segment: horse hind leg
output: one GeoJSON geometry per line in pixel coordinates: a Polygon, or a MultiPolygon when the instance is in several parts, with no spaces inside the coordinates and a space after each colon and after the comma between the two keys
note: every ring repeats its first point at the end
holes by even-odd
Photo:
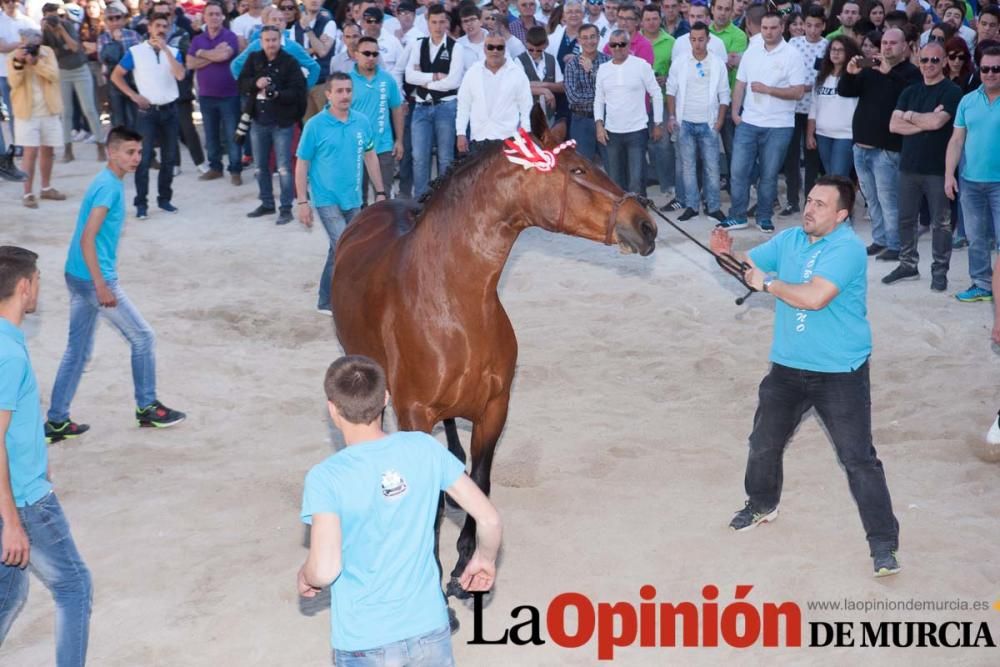
{"type": "MultiPolygon", "coordinates": [[[[495,449],[506,420],[509,398],[509,394],[505,393],[489,401],[480,419],[474,422],[470,449],[472,462],[470,476],[485,495],[489,496],[491,487],[490,475],[495,449]]],[[[457,542],[458,559],[447,587],[447,594],[460,599],[467,599],[471,595],[460,586],[458,580],[476,548],[476,520],[468,514],[457,542]]]]}
{"type": "MultiPolygon", "coordinates": [[[[454,418],[444,419],[443,424],[445,429],[449,451],[464,464],[466,461],[466,454],[459,437],[456,421],[454,418]]],[[[460,509],[460,506],[449,496],[445,494],[445,501],[448,507],[455,509],[460,509]]]]}

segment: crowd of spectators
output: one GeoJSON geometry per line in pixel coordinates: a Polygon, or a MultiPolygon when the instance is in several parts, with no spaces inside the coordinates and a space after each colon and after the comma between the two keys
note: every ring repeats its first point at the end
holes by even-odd
{"type": "MultiPolygon", "coordinates": [[[[872,229],[870,256],[896,264],[882,282],[918,278],[917,239],[924,228],[932,230],[932,288],[944,292],[952,249],[969,247],[971,287],[955,295],[962,301],[991,300],[990,252],[995,248],[1000,192],[995,102],[1000,82],[1000,7],[971,0],[819,0],[815,1],[671,0],[642,5],[613,0],[443,0],[276,0],[128,0],[56,2],[0,0],[0,86],[8,121],[6,143],[0,138],[0,177],[24,183],[23,206],[67,197],[52,184],[53,162],[77,160],[78,145],[93,143],[97,160],[105,160],[105,123],[137,130],[143,137],[143,159],[136,173],[135,215],[149,217],[149,171],[157,170],[157,209],[176,213],[172,184],[186,153],[204,181],[227,178],[231,186],[243,186],[242,171],[254,166],[259,204],[246,215],[287,224],[310,195],[294,183],[295,156],[303,126],[316,114],[331,113],[328,83],[336,72],[349,76],[353,108],[368,121],[386,197],[420,197],[457,156],[527,126],[530,100],[624,189],[642,194],[656,186],[682,222],[709,215],[722,229],[773,232],[777,218],[797,216],[813,183],[822,173],[849,176],[858,184],[872,229]],[[723,213],[723,193],[729,193],[729,210],[723,213]]],[[[345,182],[366,206],[376,185],[358,157],[359,183],[345,182]]]]}

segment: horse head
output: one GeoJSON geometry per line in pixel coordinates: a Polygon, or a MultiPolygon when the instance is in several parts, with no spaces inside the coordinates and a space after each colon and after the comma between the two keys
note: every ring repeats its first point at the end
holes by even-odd
{"type": "Polygon", "coordinates": [[[554,131],[547,126],[544,115],[536,104],[532,114],[532,133],[525,132],[507,142],[506,154],[509,160],[524,167],[536,184],[536,196],[532,197],[536,224],[548,230],[598,241],[608,245],[617,244],[624,253],[636,252],[645,257],[655,250],[657,227],[635,193],[626,193],[611,180],[604,171],[591,162],[577,155],[572,142],[562,142],[558,132],[559,126],[554,131]]]}

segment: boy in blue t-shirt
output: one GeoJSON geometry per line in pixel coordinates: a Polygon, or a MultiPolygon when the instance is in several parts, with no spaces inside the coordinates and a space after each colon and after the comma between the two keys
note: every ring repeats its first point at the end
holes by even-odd
{"type": "Polygon", "coordinates": [[[332,363],[324,378],[329,412],[336,427],[342,431],[348,446],[312,468],[306,477],[301,518],[311,526],[309,554],[297,577],[300,596],[314,597],[321,588],[331,584],[332,640],[337,664],[375,664],[376,657],[383,656],[386,664],[453,665],[448,614],[435,555],[435,523],[441,491],[445,491],[477,521],[478,544],[459,582],[468,591],[487,591],[492,587],[501,535],[500,517],[491,502],[465,473],[463,464],[435,439],[422,432],[383,433],[380,422],[388,397],[384,372],[376,362],[364,356],[345,356],[332,363]]]}

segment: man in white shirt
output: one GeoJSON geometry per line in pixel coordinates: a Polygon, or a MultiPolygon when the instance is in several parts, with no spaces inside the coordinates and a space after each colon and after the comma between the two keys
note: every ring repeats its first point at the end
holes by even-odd
{"type": "Polygon", "coordinates": [[[460,18],[462,30],[466,33],[457,40],[458,44],[466,50],[465,57],[465,65],[466,73],[477,62],[482,61],[485,57],[485,40],[487,33],[482,27],[482,10],[474,6],[463,6],[460,11],[460,18]]]}
{"type": "MultiPolygon", "coordinates": [[[[10,96],[10,88],[7,76],[8,69],[8,55],[21,45],[20,30],[31,28],[39,28],[37,24],[20,11],[18,4],[13,0],[2,0],[2,12],[0,12],[0,94],[9,113],[8,124],[11,144],[15,143],[14,133],[13,112],[10,96]]],[[[7,148],[4,140],[2,128],[0,128],[0,178],[15,181],[23,181],[26,175],[15,167],[11,156],[7,155],[7,148]]]]}
{"type": "Polygon", "coordinates": [[[789,142],[794,129],[796,101],[803,97],[805,90],[805,73],[800,54],[782,38],[783,21],[776,12],[767,12],[761,20],[762,45],[748,48],[740,63],[732,98],[731,115],[736,128],[731,169],[731,192],[732,200],[729,217],[717,226],[727,230],[746,228],[751,175],[755,163],[759,163],[759,180],[756,225],[764,233],[773,233],[774,227],[771,218],[777,195],[777,176],[783,164],[789,142]]]}
{"type": "Polygon", "coordinates": [[[248,12],[242,15],[233,20],[230,25],[230,30],[236,34],[239,41],[240,51],[245,50],[250,40],[250,36],[254,29],[262,24],[261,13],[265,7],[271,6],[269,0],[248,0],[248,12]]]}
{"type": "Polygon", "coordinates": [[[594,115],[598,142],[607,147],[609,176],[624,190],[645,196],[645,158],[650,134],[646,109],[646,95],[650,97],[653,113],[652,137],[655,142],[662,137],[663,96],[650,64],[629,54],[629,34],[624,30],[614,30],[609,39],[612,60],[601,66],[597,73],[595,86],[594,115]]]}
{"type": "MultiPolygon", "coordinates": [[[[676,38],[673,48],[671,58],[675,61],[690,56],[692,49],[689,33],[676,38]]],[[[698,22],[702,22],[708,25],[711,20],[707,6],[703,4],[692,4],[688,10],[689,22],[691,26],[698,22]]],[[[718,36],[709,34],[708,51],[724,61],[728,60],[727,50],[724,42],[718,36]]]]}
{"type": "Polygon", "coordinates": [[[709,30],[705,23],[695,22],[688,34],[692,47],[691,56],[672,61],[666,89],[666,103],[668,114],[668,129],[671,134],[677,134],[681,158],[682,172],[675,177],[684,181],[685,210],[679,217],[680,222],[698,217],[702,198],[698,188],[697,166],[700,162],[703,166],[704,197],[711,217],[720,222],[726,218],[721,212],[720,191],[720,135],[731,98],[726,62],[708,51],[709,30]]]}
{"type": "Polygon", "coordinates": [[[169,20],[155,14],[148,22],[149,37],[147,41],[131,47],[113,71],[111,77],[111,82],[137,105],[138,109],[136,130],[143,136],[143,148],[141,161],[135,173],[136,196],[134,201],[138,219],[147,219],[148,213],[149,169],[158,139],[161,151],[161,165],[159,170],[157,203],[160,209],[168,213],[177,213],[178,209],[171,203],[172,195],[173,167],[177,164],[179,129],[177,101],[179,94],[178,84],[185,76],[183,57],[178,50],[168,46],[165,39],[169,20]],[[132,87],[125,78],[130,71],[133,75],[137,90],[132,87]]]}
{"type": "Polygon", "coordinates": [[[396,11],[397,17],[400,27],[394,32],[394,36],[406,47],[415,39],[427,35],[415,28],[416,9],[415,5],[409,2],[401,2],[396,11]]]}
{"type": "Polygon", "coordinates": [[[447,33],[450,20],[442,5],[431,5],[427,11],[429,37],[418,39],[409,50],[404,76],[407,97],[412,96],[414,103],[411,123],[414,194],[419,198],[428,188],[431,178],[432,145],[437,147],[437,174],[443,175],[454,158],[455,136],[453,132],[457,110],[457,94],[464,71],[464,50],[447,33]]]}
{"type": "Polygon", "coordinates": [[[470,144],[466,136],[466,127],[471,125],[470,137],[473,148],[479,142],[504,139],[514,135],[518,127],[530,127],[530,114],[532,106],[532,97],[529,82],[521,67],[507,58],[504,38],[498,34],[485,36],[485,60],[477,62],[468,70],[459,89],[456,122],[457,145],[460,152],[468,152],[470,144]]]}

